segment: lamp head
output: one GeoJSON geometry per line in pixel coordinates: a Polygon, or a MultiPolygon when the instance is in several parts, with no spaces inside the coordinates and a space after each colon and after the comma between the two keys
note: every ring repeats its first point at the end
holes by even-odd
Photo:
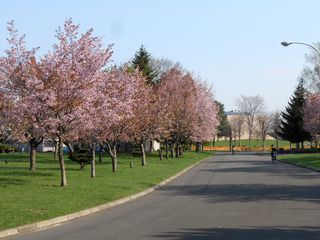
{"type": "Polygon", "coordinates": [[[292,44],[284,41],[280,43],[282,44],[281,45],[285,47],[290,46],[288,45],[292,44]]]}

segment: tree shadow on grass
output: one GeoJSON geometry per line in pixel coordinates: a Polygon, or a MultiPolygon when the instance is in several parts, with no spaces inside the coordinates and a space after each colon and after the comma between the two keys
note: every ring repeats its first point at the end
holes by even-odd
{"type": "Polygon", "coordinates": [[[6,176],[20,176],[25,177],[25,176],[29,177],[32,176],[30,177],[47,176],[52,176],[55,174],[47,172],[34,171],[30,172],[32,171],[8,171],[6,172],[1,173],[1,175],[6,176]]]}
{"type": "Polygon", "coordinates": [[[5,187],[9,185],[26,185],[30,182],[29,181],[21,179],[15,178],[0,178],[0,187],[5,187]]]}
{"type": "Polygon", "coordinates": [[[320,235],[320,229],[313,227],[301,227],[297,228],[279,227],[271,227],[269,228],[247,228],[243,229],[221,228],[204,228],[186,229],[182,229],[179,231],[162,233],[162,234],[151,236],[154,238],[176,240],[218,240],[222,239],[229,240],[294,240],[301,240],[305,239],[312,240],[318,240],[320,235]]]}

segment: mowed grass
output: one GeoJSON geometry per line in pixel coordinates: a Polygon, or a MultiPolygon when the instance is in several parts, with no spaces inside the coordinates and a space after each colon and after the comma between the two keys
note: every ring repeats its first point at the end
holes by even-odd
{"type": "Polygon", "coordinates": [[[301,166],[309,167],[318,170],[320,170],[320,154],[318,153],[314,153],[310,154],[295,154],[281,155],[277,158],[280,160],[291,163],[301,166]]]}
{"type": "MultiPolygon", "coordinates": [[[[244,140],[238,141],[239,140],[234,140],[232,141],[232,145],[239,146],[239,145],[244,146],[249,146],[249,140],[245,139],[244,140]]],[[[263,141],[260,139],[252,139],[251,142],[251,147],[259,147],[263,145],[263,141]]],[[[215,141],[215,146],[229,146],[230,144],[229,140],[221,140],[219,141],[215,141]]],[[[287,141],[281,140],[278,141],[279,147],[280,148],[285,147],[289,147],[290,145],[291,144],[287,141]]],[[[276,146],[276,140],[268,139],[265,142],[265,146],[267,147],[272,145],[272,144],[276,146]]],[[[204,145],[211,146],[212,146],[212,142],[209,142],[204,145]]]]}
{"type": "Polygon", "coordinates": [[[142,167],[139,158],[134,158],[129,155],[119,155],[119,161],[118,172],[113,173],[111,169],[111,163],[108,157],[105,156],[102,163],[97,162],[96,167],[96,178],[90,179],[90,166],[86,166],[82,171],[78,164],[66,159],[68,187],[60,187],[60,174],[58,161],[53,159],[52,153],[37,153],[37,170],[33,172],[28,171],[28,154],[0,154],[0,194],[1,198],[0,211],[0,230],[6,229],[39,221],[44,220],[82,210],[127,196],[155,185],[178,172],[202,159],[209,157],[213,153],[201,153],[187,152],[180,158],[159,160],[156,154],[147,156],[147,166],[142,167]],[[134,168],[130,168],[130,162],[134,159],[134,168]],[[4,162],[8,159],[8,163],[4,162]]]}

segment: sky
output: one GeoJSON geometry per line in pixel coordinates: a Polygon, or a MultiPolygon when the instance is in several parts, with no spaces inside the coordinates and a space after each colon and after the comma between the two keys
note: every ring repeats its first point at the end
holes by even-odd
{"type": "Polygon", "coordinates": [[[320,1],[316,0],[184,0],[82,0],[57,0],[53,1],[29,0],[0,0],[0,54],[2,55],[8,46],[6,40],[8,33],[6,29],[6,23],[14,19],[16,27],[21,34],[26,34],[27,47],[40,47],[39,55],[46,53],[56,41],[55,36],[55,30],[64,23],[65,19],[72,18],[75,23],[80,24],[80,31],[84,32],[92,27],[96,36],[103,36],[104,45],[114,44],[112,61],[117,65],[131,60],[138,48],[143,44],[151,55],[157,58],[166,58],[182,64],[185,68],[212,85],[216,100],[222,102],[225,106],[225,110],[236,110],[235,102],[241,95],[250,96],[259,95],[264,98],[267,111],[283,111],[297,84],[300,72],[306,63],[304,55],[313,52],[308,47],[300,45],[294,45],[284,48],[279,42],[284,41],[297,41],[311,44],[320,41],[320,1]]]}

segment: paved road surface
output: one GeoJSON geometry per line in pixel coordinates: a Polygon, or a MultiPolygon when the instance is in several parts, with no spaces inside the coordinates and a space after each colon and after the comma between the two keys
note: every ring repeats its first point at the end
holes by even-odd
{"type": "Polygon", "coordinates": [[[272,165],[269,156],[241,155],[233,155],[220,154],[202,163],[172,182],[145,197],[111,209],[73,221],[63,225],[34,233],[14,236],[9,240],[63,240],[106,240],[117,239],[121,240],[132,239],[161,239],[184,240],[196,239],[253,240],[320,240],[320,174],[285,164],[272,165]]]}

